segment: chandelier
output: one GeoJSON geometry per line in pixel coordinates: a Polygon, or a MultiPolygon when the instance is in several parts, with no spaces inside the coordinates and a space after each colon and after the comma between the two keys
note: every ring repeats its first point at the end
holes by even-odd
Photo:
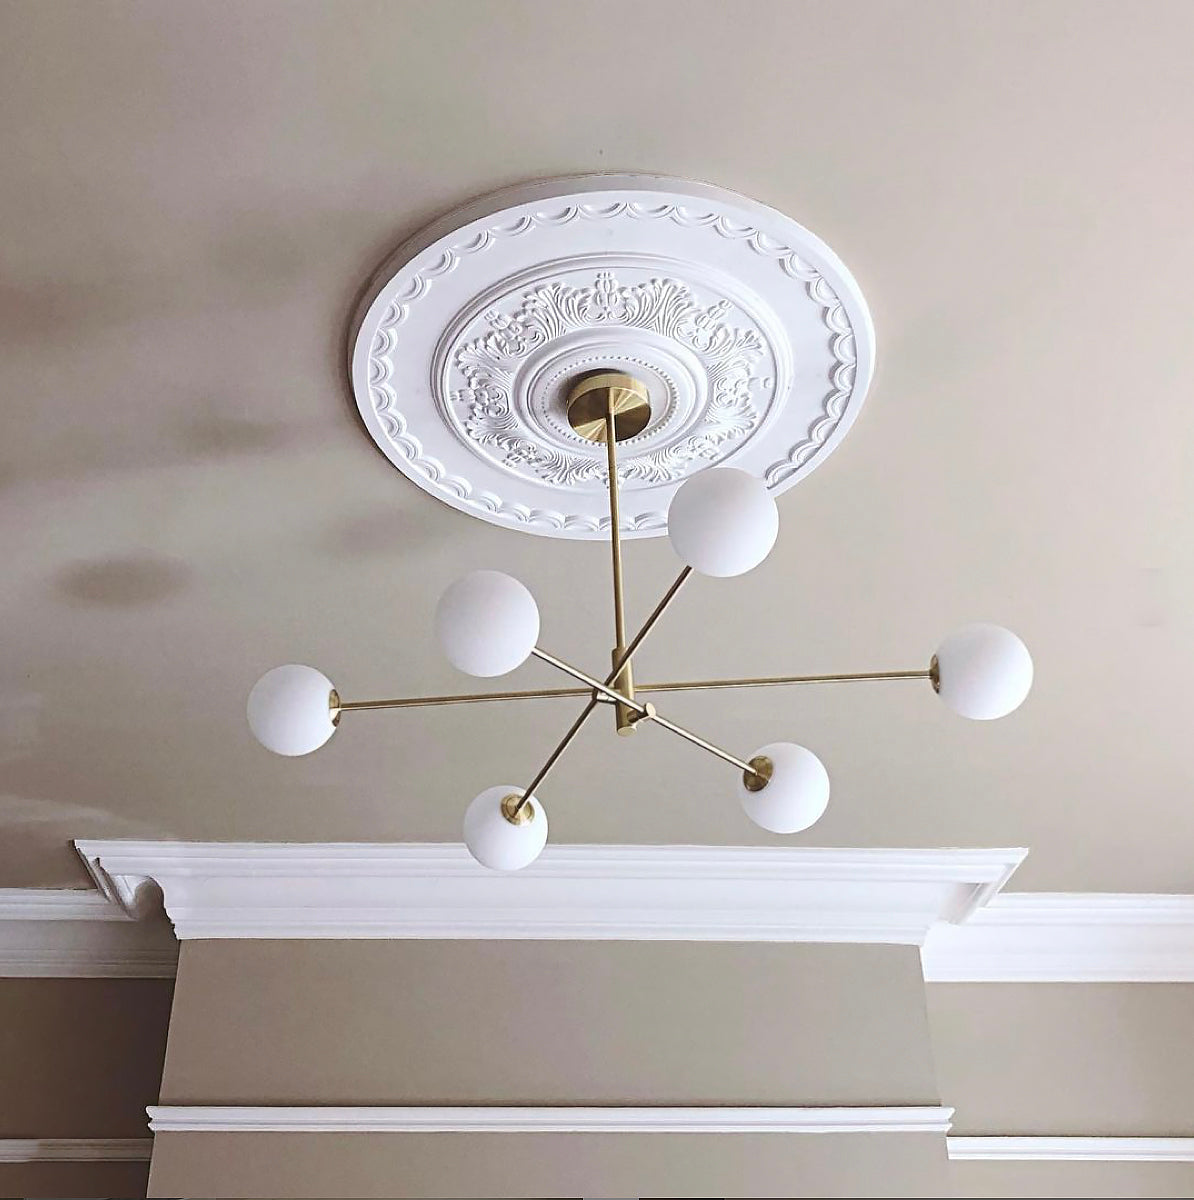
{"type": "Polygon", "coordinates": [[[775,493],[794,482],[845,435],[868,381],[873,337],[857,285],[829,249],[791,219],[719,188],[641,177],[598,176],[519,189],[454,213],[398,251],[398,268],[373,299],[361,322],[353,358],[353,383],[366,426],[388,457],[415,482],[476,517],[551,536],[608,538],[611,555],[614,645],[609,670],[585,671],[539,645],[540,611],[525,585],[501,571],[476,570],[451,583],[437,602],[434,633],[451,665],[476,678],[499,678],[535,657],[575,681],[572,687],[346,701],[323,672],[293,663],[268,671],[249,692],[247,722],[259,743],[280,756],[306,755],[326,743],[349,712],[584,697],[579,714],[526,786],[500,784],[481,791],[464,811],[463,840],[476,861],[495,870],[517,870],[533,862],[547,842],[548,818],[537,792],[592,714],[606,707],[620,736],[650,725],[668,731],[737,769],[737,796],[749,819],[773,833],[807,830],[826,811],[829,774],[813,751],[791,742],[771,743],[741,757],[666,717],[651,698],[677,692],[874,681],[925,680],[952,711],[978,721],[1002,717],[1022,704],[1032,684],[1033,661],[1020,638],[995,624],[972,624],[949,636],[922,669],[636,683],[634,656],[692,574],[725,578],[749,572],[769,555],[779,531],[775,493]],[[628,635],[623,604],[622,537],[664,534],[684,566],[638,630],[628,635]],[[403,396],[394,382],[397,359],[427,368],[432,394],[403,396]],[[770,446],[794,429],[811,431],[777,459],[770,446]],[[762,472],[723,463],[727,458],[752,466],[765,455],[776,461],[762,472]],[[633,512],[622,511],[627,480],[636,486],[633,512]],[[604,494],[605,514],[594,510],[594,486],[604,494]]]}

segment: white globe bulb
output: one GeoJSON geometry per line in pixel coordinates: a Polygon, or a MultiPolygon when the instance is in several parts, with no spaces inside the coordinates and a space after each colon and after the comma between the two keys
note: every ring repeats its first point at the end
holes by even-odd
{"type": "Polygon", "coordinates": [[[509,575],[491,570],[477,570],[462,576],[445,590],[438,603],[435,619],[436,635],[444,654],[455,667],[468,674],[481,677],[499,676],[514,670],[526,660],[538,640],[540,624],[539,613],[534,598],[524,585],[509,575]]]}
{"type": "Polygon", "coordinates": [[[1002,717],[1019,707],[1028,694],[1033,682],[1033,662],[1025,645],[1014,633],[997,625],[980,623],[968,626],[954,633],[943,642],[936,652],[937,681],[936,688],[943,702],[957,714],[973,719],[986,720],[1002,717]]]}
{"type": "Polygon", "coordinates": [[[485,790],[472,801],[466,811],[463,824],[464,841],[471,855],[482,865],[493,870],[514,871],[527,866],[537,858],[545,846],[548,834],[548,824],[545,811],[533,795],[520,814],[520,823],[512,823],[502,811],[503,801],[510,795],[522,796],[523,789],[507,785],[499,785],[485,790]]]}
{"type": "Polygon", "coordinates": [[[812,826],[826,811],[830,792],[830,782],[825,768],[817,756],[804,747],[790,743],[773,743],[756,751],[752,757],[770,760],[770,775],[763,787],[758,790],[748,789],[744,779],[739,782],[739,798],[746,813],[755,823],[772,832],[784,834],[798,832],[812,826]]]}
{"type": "Polygon", "coordinates": [[[716,577],[736,576],[751,570],[766,558],[777,538],[779,518],[776,503],[761,481],[746,472],[731,468],[710,468],[688,478],[675,493],[668,511],[668,533],[673,548],[682,561],[700,573],[716,577]]]}
{"type": "Polygon", "coordinates": [[[247,704],[248,723],[255,738],[266,748],[279,755],[296,756],[311,753],[326,743],[335,731],[331,701],[334,686],[325,675],[309,666],[291,664],[273,668],[260,678],[250,692],[247,704]]]}

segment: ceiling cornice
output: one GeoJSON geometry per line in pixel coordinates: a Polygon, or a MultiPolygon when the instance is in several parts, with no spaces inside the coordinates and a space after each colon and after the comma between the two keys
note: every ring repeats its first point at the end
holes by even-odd
{"type": "Polygon", "coordinates": [[[165,921],[132,921],[127,912],[96,892],[80,890],[0,889],[0,977],[115,978],[172,978],[175,973],[178,947],[165,921]]]}
{"type": "Polygon", "coordinates": [[[961,925],[941,924],[931,932],[921,952],[925,975],[928,982],[1194,982],[1194,895],[1083,893],[1022,893],[998,895],[961,925]]]}
{"type": "Polygon", "coordinates": [[[83,841],[75,844],[102,893],[134,914],[146,911],[158,890],[179,939],[252,938],[349,939],[394,938],[595,939],[831,942],[920,945],[935,923],[965,920],[1000,890],[1027,853],[1021,849],[965,850],[575,845],[549,845],[540,859],[516,874],[485,871],[460,844],[288,844],[83,841]]]}

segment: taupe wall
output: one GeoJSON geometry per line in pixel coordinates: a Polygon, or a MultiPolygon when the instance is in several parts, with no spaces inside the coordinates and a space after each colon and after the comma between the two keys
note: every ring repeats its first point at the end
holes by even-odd
{"type": "Polygon", "coordinates": [[[941,1093],[956,1109],[953,1133],[962,1134],[1194,1136],[1194,984],[948,984],[926,989],[941,1093]]]}
{"type": "Polygon", "coordinates": [[[4,979],[0,986],[0,1138],[148,1137],[145,1106],[157,1100],[174,982],[167,980],[43,979],[4,979]]]}
{"type": "Polygon", "coordinates": [[[149,1167],[142,1163],[58,1163],[0,1164],[0,1197],[58,1198],[65,1197],[143,1197],[146,1193],[149,1167]]]}
{"type": "MultiPolygon", "coordinates": [[[[1194,1136],[1194,984],[949,984],[928,987],[928,1006],[940,1086],[947,1103],[955,1105],[954,1133],[1080,1136],[1194,1136]]],[[[957,1162],[950,1164],[951,1188],[959,1196],[1194,1196],[1194,1163],[1017,1163],[957,1162]]]]}
{"type": "Polygon", "coordinates": [[[954,1162],[949,1166],[950,1194],[960,1197],[1073,1197],[1194,1197],[1194,1164],[1181,1163],[1049,1162],[954,1162]]]}
{"type": "Polygon", "coordinates": [[[163,1103],[304,1104],[936,1104],[937,1097],[917,952],[913,948],[645,942],[224,941],[183,943],[162,1092],[163,1103]]]}
{"type": "Polygon", "coordinates": [[[412,1135],[166,1134],[155,1149],[151,1195],[200,1194],[186,1189],[202,1178],[205,1197],[461,1197],[658,1196],[717,1197],[931,1196],[943,1194],[946,1164],[943,1140],[935,1135],[565,1135],[412,1135]]]}
{"type": "MultiPolygon", "coordinates": [[[[0,1138],[29,1139],[82,1138],[147,1138],[146,1106],[157,1101],[174,982],[165,980],[11,979],[0,979],[0,1138]]],[[[148,1171],[144,1164],[33,1163],[0,1165],[0,1196],[144,1196],[148,1171]]]]}
{"type": "MultiPolygon", "coordinates": [[[[222,942],[184,943],[162,1090],[166,1104],[427,1104],[930,1105],[938,1103],[918,957],[914,948],[694,943],[504,942],[222,942]]],[[[237,1135],[184,1133],[158,1136],[151,1179],[151,1195],[258,1196],[464,1196],[621,1195],[751,1196],[940,1194],[945,1185],[945,1140],[939,1135],[237,1135]]]]}

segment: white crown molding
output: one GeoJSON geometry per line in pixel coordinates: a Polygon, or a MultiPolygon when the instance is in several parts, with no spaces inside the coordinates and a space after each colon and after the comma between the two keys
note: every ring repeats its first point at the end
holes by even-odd
{"type": "Polygon", "coordinates": [[[0,977],[109,978],[170,978],[176,973],[177,944],[168,926],[160,920],[143,922],[133,921],[123,908],[91,890],[0,889],[0,977]]]}
{"type": "Polygon", "coordinates": [[[149,1162],[154,1141],[150,1138],[118,1139],[81,1138],[77,1139],[0,1139],[0,1163],[61,1162],[149,1162]]]}
{"type": "Polygon", "coordinates": [[[920,944],[936,922],[964,920],[1001,888],[1027,852],[1020,850],[933,850],[743,847],[549,845],[536,863],[518,873],[502,874],[481,868],[460,844],[265,844],[87,841],[75,844],[102,892],[133,911],[143,911],[149,883],[157,886],[179,939],[252,938],[352,939],[389,938],[704,940],[920,944]]]}
{"type": "Polygon", "coordinates": [[[941,925],[931,932],[922,951],[925,979],[933,982],[1194,982],[1194,895],[1025,893],[999,895],[961,925],[941,925]]]}
{"type": "Polygon", "coordinates": [[[948,1130],[954,1109],[944,1107],[579,1107],[158,1107],[148,1107],[150,1129],[156,1132],[434,1133],[580,1133],[942,1133],[948,1130]]]}
{"type": "Polygon", "coordinates": [[[959,1161],[1112,1161],[1135,1162],[1194,1162],[1194,1137],[1007,1136],[952,1136],[947,1139],[949,1159],[959,1161]]]}

